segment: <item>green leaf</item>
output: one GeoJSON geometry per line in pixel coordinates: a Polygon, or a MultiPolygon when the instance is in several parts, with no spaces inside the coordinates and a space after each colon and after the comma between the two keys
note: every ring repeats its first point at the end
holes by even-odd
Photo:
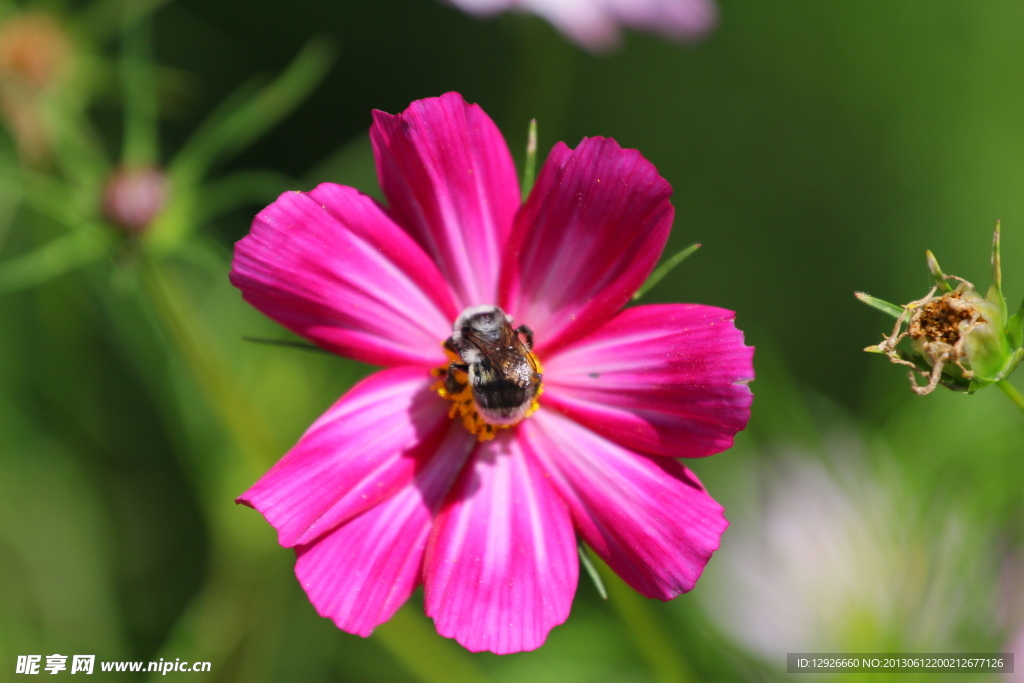
{"type": "Polygon", "coordinates": [[[312,344],[306,342],[291,340],[281,340],[253,337],[243,336],[242,340],[248,342],[274,346],[286,347],[331,355],[335,355],[328,351],[312,344]]]}
{"type": "Polygon", "coordinates": [[[598,593],[604,601],[608,599],[608,593],[597,569],[589,556],[588,550],[581,539],[577,539],[577,546],[581,564],[592,581],[598,593]]]}
{"type": "Polygon", "coordinates": [[[522,184],[522,200],[525,202],[529,195],[535,182],[536,174],[537,134],[537,123],[536,119],[531,119],[528,131],[528,137],[522,184]]]}
{"type": "Polygon", "coordinates": [[[632,301],[637,301],[659,282],[672,270],[699,249],[701,245],[700,243],[694,243],[677,253],[658,267],[641,287],[632,295],[632,301]]]}
{"type": "Polygon", "coordinates": [[[92,261],[96,260],[108,252],[111,240],[108,234],[97,226],[95,230],[85,230],[56,238],[34,250],[0,264],[0,291],[10,291],[38,285],[92,261]]]}
{"type": "Polygon", "coordinates": [[[903,313],[903,307],[890,303],[867,294],[863,292],[855,292],[854,295],[858,300],[874,308],[895,318],[899,318],[903,313]]]}
{"type": "Polygon", "coordinates": [[[185,145],[171,164],[171,174],[189,184],[197,182],[215,161],[222,161],[242,151],[290,113],[305,100],[326,74],[334,59],[336,51],[326,39],[314,39],[309,42],[280,76],[265,87],[257,89],[252,82],[240,88],[212,113],[185,145]]]}

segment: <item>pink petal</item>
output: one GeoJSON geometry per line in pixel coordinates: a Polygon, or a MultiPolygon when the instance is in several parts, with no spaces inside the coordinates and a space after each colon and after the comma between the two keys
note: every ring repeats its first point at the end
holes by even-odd
{"type": "Polygon", "coordinates": [[[287,192],[256,216],[249,235],[236,244],[230,282],[240,289],[246,301],[277,322],[329,350],[348,357],[377,365],[437,365],[445,363],[441,343],[450,335],[452,322],[458,313],[445,282],[426,254],[369,198],[351,188],[325,183],[309,193],[287,192]]]}
{"type": "Polygon", "coordinates": [[[423,555],[434,515],[476,441],[460,424],[452,423],[447,437],[413,481],[390,498],[310,544],[297,548],[296,576],[320,615],[331,618],[340,629],[366,637],[379,624],[387,621],[408,598],[420,581],[423,555]]]}
{"type": "Polygon", "coordinates": [[[545,361],[545,405],[556,409],[575,421],[629,449],[676,457],[700,457],[731,448],[734,434],[746,426],[753,397],[746,383],[754,378],[752,360],[754,348],[743,345],[743,334],[733,325],[734,312],[700,305],[669,304],[643,306],[624,310],[603,327],[545,361]]]}
{"type": "Polygon", "coordinates": [[[649,597],[667,600],[693,588],[711,554],[719,547],[720,538],[727,525],[722,507],[709,496],[692,472],[673,459],[642,455],[623,448],[555,412],[543,408],[520,426],[520,438],[525,452],[537,458],[549,476],[549,480],[568,506],[575,526],[589,546],[630,586],[649,597]]]}
{"type": "Polygon", "coordinates": [[[498,129],[479,106],[468,104],[455,92],[414,102],[400,116],[375,111],[371,134],[381,187],[389,203],[392,217],[407,230],[438,265],[453,289],[459,307],[497,303],[497,282],[504,249],[516,210],[520,204],[519,187],[510,153],[498,129]]]}
{"type": "Polygon", "coordinates": [[[619,42],[619,24],[649,30],[679,40],[691,40],[701,37],[714,27],[717,17],[717,8],[711,0],[448,0],[471,14],[486,15],[513,8],[534,13],[546,19],[570,39],[591,50],[607,49],[619,42]]]}
{"type": "Polygon", "coordinates": [[[711,0],[603,0],[608,10],[616,15],[623,24],[637,28],[646,29],[679,40],[692,40],[700,38],[708,33],[716,26],[718,18],[717,5],[711,0]]]}
{"type": "Polygon", "coordinates": [[[361,381],[312,425],[295,446],[249,490],[239,497],[237,501],[257,509],[278,532],[280,545],[287,547],[307,543],[393,494],[412,480],[416,471],[436,450],[451,422],[447,416],[448,404],[429,388],[436,381],[425,369],[405,367],[381,371],[361,381]]]}
{"type": "Polygon", "coordinates": [[[525,205],[517,215],[506,258],[508,268],[502,274],[502,307],[535,331],[538,350],[542,357],[598,328],[615,314],[629,299],[654,268],[668,236],[675,210],[668,201],[672,188],[636,150],[623,150],[613,139],[585,138],[574,151],[560,143],[552,150],[525,205]]]}
{"type": "Polygon", "coordinates": [[[546,481],[538,465],[522,452],[513,432],[503,431],[495,440],[482,443],[450,493],[429,541],[425,566],[425,607],[441,635],[454,638],[470,651],[486,650],[501,654],[535,649],[543,644],[549,630],[567,619],[579,572],[575,539],[566,509],[546,481]]]}

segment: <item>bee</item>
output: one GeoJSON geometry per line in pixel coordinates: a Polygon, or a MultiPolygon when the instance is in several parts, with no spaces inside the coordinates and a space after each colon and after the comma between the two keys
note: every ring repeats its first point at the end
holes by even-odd
{"type": "Polygon", "coordinates": [[[529,352],[533,346],[533,333],[526,325],[512,328],[512,318],[497,306],[484,305],[469,308],[462,312],[454,323],[452,336],[445,342],[445,347],[463,362],[451,362],[445,377],[445,388],[451,396],[466,388],[453,371],[458,370],[466,373],[476,409],[487,423],[498,425],[512,425],[524,419],[538,391],[542,377],[535,359],[529,352]]]}

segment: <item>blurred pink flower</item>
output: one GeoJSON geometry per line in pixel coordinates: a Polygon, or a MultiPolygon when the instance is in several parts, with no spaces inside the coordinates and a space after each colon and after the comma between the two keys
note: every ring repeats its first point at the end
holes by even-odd
{"type": "Polygon", "coordinates": [[[605,138],[584,139],[574,151],[561,143],[552,150],[525,204],[504,139],[482,109],[450,94],[415,102],[400,116],[375,111],[371,137],[387,209],[352,188],[325,183],[310,192],[287,192],[255,218],[250,234],[237,244],[231,279],[247,301],[278,322],[333,353],[387,367],[359,383],[314,423],[291,451],[238,500],[259,510],[278,531],[280,545],[296,548],[296,574],[317,610],[344,630],[367,636],[424,584],[426,611],[442,634],[475,651],[506,653],[537,648],[569,612],[578,576],[576,533],[628,583],[646,596],[667,600],[693,587],[727,525],[720,507],[676,457],[699,457],[725,450],[748,419],[753,351],[733,324],[733,312],[700,305],[667,304],[621,309],[653,270],[667,238],[674,213],[670,186],[640,154],[605,138]],[[497,304],[534,330],[536,357],[543,362],[543,393],[536,413],[482,441],[449,414],[460,406],[439,395],[437,373],[451,362],[442,347],[461,311],[482,304],[497,304]]]}
{"type": "Polygon", "coordinates": [[[686,41],[699,39],[711,31],[717,23],[717,7],[712,0],[447,0],[467,12],[485,16],[512,9],[536,14],[544,18],[570,39],[591,50],[607,49],[618,41],[620,25],[654,32],[673,39],[686,41]]]}

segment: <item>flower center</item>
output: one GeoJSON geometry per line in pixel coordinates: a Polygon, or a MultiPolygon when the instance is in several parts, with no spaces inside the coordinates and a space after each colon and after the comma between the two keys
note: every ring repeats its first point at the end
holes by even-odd
{"type": "Polygon", "coordinates": [[[986,322],[979,311],[969,302],[963,299],[963,291],[956,290],[937,298],[933,298],[922,305],[914,314],[907,334],[914,340],[924,339],[928,342],[940,342],[954,347],[975,327],[986,322]]]}
{"type": "Polygon", "coordinates": [[[541,365],[536,356],[523,345],[499,349],[497,354],[485,348],[478,354],[472,354],[472,363],[461,357],[449,339],[443,345],[450,362],[445,366],[433,369],[432,374],[440,379],[431,387],[442,397],[451,401],[448,417],[461,419],[463,426],[481,441],[493,440],[498,430],[514,426],[537,411],[539,407],[539,398],[543,391],[541,365]]]}

